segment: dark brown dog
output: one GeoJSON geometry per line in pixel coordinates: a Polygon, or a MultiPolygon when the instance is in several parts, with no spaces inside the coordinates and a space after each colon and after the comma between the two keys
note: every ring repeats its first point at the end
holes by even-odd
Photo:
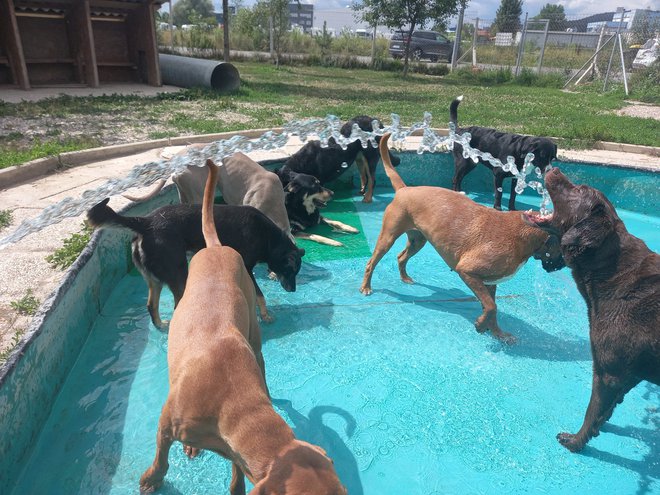
{"type": "Polygon", "coordinates": [[[626,393],[643,380],[660,385],[660,256],[649,249],[643,241],[628,233],[613,206],[600,191],[585,185],[575,186],[555,167],[546,174],[545,183],[554,205],[554,214],[544,216],[528,213],[523,214],[526,221],[560,237],[563,256],[587,305],[590,325],[590,338],[593,361],[593,376],[591,397],[582,426],[576,434],[560,433],[557,437],[561,444],[573,452],[581,450],[591,437],[598,436],[601,425],[610,418],[616,405],[622,401],[626,393]]]}
{"type": "Polygon", "coordinates": [[[168,469],[168,453],[174,440],[182,441],[188,454],[202,448],[213,451],[232,461],[232,480],[230,490],[231,495],[245,494],[244,474],[255,486],[251,494],[300,494],[341,495],[346,493],[339,481],[330,460],[320,448],[295,439],[290,427],[272,408],[265,383],[260,330],[255,313],[255,290],[241,257],[236,251],[220,244],[213,219],[213,198],[217,173],[215,165],[208,160],[210,171],[204,194],[202,214],[202,228],[206,246],[192,258],[184,295],[174,313],[169,332],[168,357],[170,390],[159,421],[156,458],[140,479],[140,492],[152,492],[160,486],[168,469]]]}
{"type": "Polygon", "coordinates": [[[405,270],[408,260],[420,250],[428,240],[452,270],[456,271],[482,304],[483,313],[475,322],[478,332],[490,330],[495,337],[508,343],[516,341],[512,335],[502,331],[497,322],[495,297],[497,284],[512,277],[530,256],[542,260],[545,271],[553,271],[564,267],[556,240],[540,229],[526,225],[519,213],[498,211],[479,205],[464,195],[444,188],[423,186],[407,187],[390,163],[387,145],[389,134],[384,134],[379,146],[386,172],[396,192],[394,199],[385,210],[381,231],[373,254],[366,267],[364,277],[360,291],[366,295],[371,294],[371,278],[376,265],[403,233],[408,235],[407,247],[398,256],[399,269],[402,280],[407,283],[414,283],[405,270]]]}

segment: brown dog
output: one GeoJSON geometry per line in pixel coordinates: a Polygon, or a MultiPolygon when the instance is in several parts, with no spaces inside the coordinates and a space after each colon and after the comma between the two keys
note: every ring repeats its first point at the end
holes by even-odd
{"type": "Polygon", "coordinates": [[[442,188],[425,186],[407,187],[390,163],[387,145],[389,134],[385,134],[381,140],[379,146],[386,172],[396,193],[394,198],[385,210],[382,227],[373,255],[367,264],[360,292],[366,295],[372,294],[371,278],[376,265],[403,233],[408,233],[407,247],[397,256],[401,278],[405,283],[414,283],[405,270],[407,262],[429,241],[452,270],[456,271],[482,304],[483,313],[475,322],[477,330],[482,333],[490,330],[495,337],[508,343],[516,342],[511,334],[502,331],[497,322],[495,297],[497,284],[512,277],[530,256],[542,260],[545,271],[554,271],[564,266],[558,247],[557,239],[538,228],[531,227],[524,223],[519,213],[498,211],[479,205],[463,194],[442,188]]]}
{"type": "Polygon", "coordinates": [[[612,205],[601,192],[588,186],[572,184],[556,167],[546,174],[545,183],[554,205],[553,215],[542,216],[529,213],[523,214],[526,221],[560,237],[562,253],[588,309],[593,367],[593,375],[591,397],[582,426],[577,434],[561,433],[557,435],[559,442],[573,452],[580,451],[591,438],[598,435],[601,425],[610,418],[616,405],[622,401],[626,393],[643,380],[660,385],[660,256],[650,250],[644,242],[629,233],[612,205]]]}
{"type": "Polygon", "coordinates": [[[220,244],[213,219],[213,200],[217,171],[216,166],[208,159],[209,175],[204,194],[202,214],[202,228],[207,247],[193,257],[184,294],[175,311],[170,325],[168,355],[170,390],[159,421],[156,456],[153,464],[140,478],[140,492],[152,492],[160,486],[168,469],[168,452],[174,440],[184,442],[186,453],[192,454],[198,449],[209,449],[232,461],[232,480],[230,490],[231,495],[245,494],[244,474],[255,486],[251,494],[305,494],[336,495],[345,494],[330,460],[320,448],[295,439],[291,429],[272,407],[265,382],[260,330],[255,313],[255,290],[239,253],[220,244]]]}

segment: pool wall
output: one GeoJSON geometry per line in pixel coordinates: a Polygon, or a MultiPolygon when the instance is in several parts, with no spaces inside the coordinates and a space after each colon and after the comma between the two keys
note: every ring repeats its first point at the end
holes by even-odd
{"type": "MultiPolygon", "coordinates": [[[[132,267],[129,250],[130,232],[116,231],[95,233],[90,243],[70,270],[62,284],[44,304],[27,334],[26,342],[0,369],[0,474],[0,493],[10,493],[36,441],[57,396],[112,288],[132,267]]],[[[660,173],[636,169],[586,164],[558,163],[559,167],[576,183],[587,183],[602,190],[616,207],[656,216],[657,200],[660,189],[660,173]]],[[[407,185],[430,185],[450,187],[453,173],[453,162],[450,154],[426,154],[404,153],[398,170],[407,185]]],[[[488,204],[492,202],[493,175],[484,167],[477,167],[463,182],[464,189],[475,193],[488,204]]],[[[151,201],[128,208],[122,211],[132,215],[142,215],[160,206],[178,202],[175,189],[170,185],[151,201]]],[[[359,177],[353,168],[331,187],[344,187],[359,183],[359,177]]],[[[376,181],[381,185],[390,182],[379,165],[376,181]]],[[[518,209],[537,207],[539,200],[532,204],[525,203],[531,196],[519,200],[518,209]]],[[[268,169],[277,165],[273,162],[266,162],[268,169]]],[[[505,192],[510,186],[505,182],[505,192]]],[[[505,194],[504,204],[509,200],[505,194]]]]}
{"type": "MultiPolygon", "coordinates": [[[[43,425],[50,414],[51,408],[108,296],[114,287],[126,274],[132,266],[129,247],[131,234],[123,230],[107,231],[102,230],[95,233],[91,241],[71,268],[62,283],[44,303],[26,334],[24,343],[0,369],[0,493],[10,493],[15,482],[38,437],[43,425]]],[[[144,214],[159,206],[176,202],[176,194],[173,187],[169,187],[147,204],[138,204],[121,211],[133,215],[144,214]]]]}

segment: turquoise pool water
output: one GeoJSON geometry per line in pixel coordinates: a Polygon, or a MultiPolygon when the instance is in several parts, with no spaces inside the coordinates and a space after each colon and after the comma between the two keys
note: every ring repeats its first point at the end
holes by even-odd
{"type": "MultiPolygon", "coordinates": [[[[335,260],[314,259],[303,264],[296,293],[286,293],[259,268],[256,274],[276,321],[262,327],[268,381],[276,410],[289,422],[298,437],[322,446],[332,456],[340,478],[351,494],[398,495],[434,494],[605,493],[660,494],[660,388],[644,382],[628,394],[598,438],[593,439],[581,454],[571,454],[556,442],[555,433],[579,429],[591,389],[591,365],[586,308],[567,269],[547,275],[533,259],[497,291],[501,327],[517,336],[518,344],[509,348],[475,331],[473,323],[481,308],[468,289],[428,245],[409,264],[409,274],[418,282],[411,286],[400,282],[395,258],[406,242],[403,237],[378,265],[373,280],[374,295],[366,298],[358,292],[367,256],[335,260]]],[[[61,391],[13,494],[137,494],[139,476],[153,461],[158,416],[167,393],[167,336],[151,325],[145,309],[147,290],[141,276],[132,271],[115,287],[61,391]]],[[[230,463],[209,452],[190,462],[176,445],[170,453],[170,468],[161,494],[226,493],[231,475],[230,463]]],[[[370,206],[352,198],[369,249],[375,245],[385,204],[392,198],[391,188],[382,187],[370,206]]],[[[660,251],[660,218],[619,209],[629,231],[645,240],[652,250],[660,251]]],[[[172,296],[165,290],[160,308],[165,318],[172,312],[172,296]]],[[[492,194],[472,196],[490,206],[492,194]]],[[[536,197],[522,197],[520,203],[539,203],[536,197]]]]}

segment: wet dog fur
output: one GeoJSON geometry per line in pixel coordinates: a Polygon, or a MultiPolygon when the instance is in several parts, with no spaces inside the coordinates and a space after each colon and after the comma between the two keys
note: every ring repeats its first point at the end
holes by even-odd
{"type": "MultiPolygon", "coordinates": [[[[489,152],[495,158],[499,159],[503,164],[507,163],[508,156],[513,156],[517,170],[522,170],[527,153],[534,153],[533,164],[543,173],[552,160],[557,158],[557,146],[548,138],[521,135],[503,132],[489,128],[477,126],[458,128],[457,108],[464,97],[460,96],[453,101],[450,106],[450,121],[455,124],[457,134],[462,134],[467,132],[471,134],[470,146],[484,152],[489,152]]],[[[463,179],[469,173],[480,163],[490,169],[494,175],[494,191],[495,197],[494,208],[501,209],[502,189],[504,179],[513,177],[513,174],[480,159],[476,164],[468,157],[463,157],[463,147],[455,142],[452,153],[454,160],[455,170],[452,182],[453,190],[460,191],[463,179]]],[[[508,208],[510,211],[515,210],[516,189],[517,179],[512,179],[508,208]]]]}
{"type": "Polygon", "coordinates": [[[589,320],[589,332],[593,362],[593,372],[591,396],[581,429],[574,434],[564,432],[557,435],[559,442],[572,452],[580,451],[591,438],[598,435],[602,425],[609,420],[617,404],[622,402],[626,393],[644,380],[660,385],[660,255],[651,251],[643,241],[629,233],[612,205],[602,192],[586,185],[575,185],[555,167],[547,173],[545,183],[554,205],[554,213],[546,216],[530,213],[523,213],[525,221],[559,237],[562,254],[587,305],[589,320]]]}
{"type": "MultiPolygon", "coordinates": [[[[153,323],[159,328],[167,325],[160,319],[159,302],[163,284],[167,285],[174,295],[175,308],[183,295],[188,274],[187,252],[195,252],[204,247],[201,226],[201,205],[171,205],[162,207],[143,217],[128,217],[120,215],[110,208],[106,198],[87,212],[88,223],[96,227],[111,226],[127,228],[137,233],[132,242],[132,259],[148,284],[149,294],[147,306],[153,323]]],[[[297,248],[289,236],[260,211],[250,206],[215,205],[214,216],[223,245],[233,248],[241,254],[246,268],[256,288],[260,315],[264,321],[271,321],[272,317],[267,309],[264,297],[252,273],[256,263],[266,263],[270,271],[274,272],[283,288],[289,292],[296,291],[296,276],[300,269],[304,250],[297,248]]]]}

